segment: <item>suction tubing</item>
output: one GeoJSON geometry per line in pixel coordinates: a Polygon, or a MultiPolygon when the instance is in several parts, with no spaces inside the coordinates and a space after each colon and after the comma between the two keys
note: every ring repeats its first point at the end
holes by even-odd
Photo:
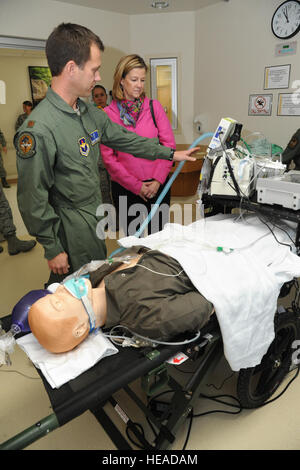
{"type": "MultiPolygon", "coordinates": [[[[158,209],[162,200],[181,170],[186,161],[181,161],[161,193],[158,198],[156,202],[154,203],[153,207],[139,229],[133,236],[140,237],[144,230],[147,226],[158,209]]],[[[212,133],[205,133],[199,137],[190,145],[189,149],[196,147],[200,142],[206,138],[211,137],[215,134],[212,133]]],[[[111,258],[117,254],[125,250],[125,247],[120,247],[110,254],[109,258],[111,258]]]]}

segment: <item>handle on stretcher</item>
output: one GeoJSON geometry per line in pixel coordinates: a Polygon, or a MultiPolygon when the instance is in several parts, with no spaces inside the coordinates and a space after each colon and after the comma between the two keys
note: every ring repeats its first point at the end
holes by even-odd
{"type": "Polygon", "coordinates": [[[23,449],[40,438],[46,435],[60,426],[56,416],[53,412],[52,414],[44,418],[40,421],[16,435],[2,444],[0,444],[0,450],[19,450],[23,449]]]}

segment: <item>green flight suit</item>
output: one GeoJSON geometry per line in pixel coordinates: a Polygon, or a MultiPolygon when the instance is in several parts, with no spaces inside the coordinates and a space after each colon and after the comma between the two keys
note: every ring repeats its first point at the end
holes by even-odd
{"type": "Polygon", "coordinates": [[[17,195],[19,208],[28,232],[44,246],[45,257],[49,260],[64,251],[69,255],[70,273],[93,259],[104,259],[106,255],[105,241],[96,235],[96,229],[101,217],[97,215],[97,208],[101,203],[101,195],[98,166],[100,158],[99,141],[112,148],[130,153],[137,157],[154,159],[159,158],[170,159],[171,149],[160,145],[156,139],[149,139],[141,137],[112,122],[106,114],[93,106],[78,99],[79,114],[49,87],[46,97],[32,112],[15,136],[14,142],[17,151],[18,191],[17,195]]]}

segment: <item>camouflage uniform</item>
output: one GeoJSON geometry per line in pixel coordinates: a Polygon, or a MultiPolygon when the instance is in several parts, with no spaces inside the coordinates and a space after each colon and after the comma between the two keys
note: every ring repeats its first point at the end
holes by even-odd
{"type": "Polygon", "coordinates": [[[16,230],[16,228],[13,222],[13,218],[12,214],[11,209],[8,202],[1,185],[0,186],[0,232],[6,237],[15,234],[16,230]]]}
{"type": "Polygon", "coordinates": [[[4,136],[0,128],[0,178],[6,178],[6,171],[4,167],[2,155],[2,147],[6,147],[6,141],[4,136]]]}
{"type": "Polygon", "coordinates": [[[28,116],[26,113],[22,113],[24,114],[19,115],[15,124],[15,130],[17,131],[19,128],[24,122],[28,116]]]}
{"type": "MultiPolygon", "coordinates": [[[[13,221],[13,217],[12,212],[7,199],[4,193],[2,186],[0,184],[0,241],[2,241],[7,240],[8,246],[8,251],[9,255],[15,255],[21,252],[25,252],[29,251],[36,245],[36,241],[34,240],[27,241],[19,240],[16,235],[16,228],[13,221]],[[4,237],[4,240],[3,239],[2,233],[4,237]]],[[[0,244],[0,253],[3,253],[3,248],[0,244]]]]}
{"type": "Polygon", "coordinates": [[[293,135],[290,140],[286,148],[282,154],[282,163],[286,164],[288,169],[292,162],[294,162],[295,166],[295,170],[300,170],[300,129],[298,129],[293,135]]]}

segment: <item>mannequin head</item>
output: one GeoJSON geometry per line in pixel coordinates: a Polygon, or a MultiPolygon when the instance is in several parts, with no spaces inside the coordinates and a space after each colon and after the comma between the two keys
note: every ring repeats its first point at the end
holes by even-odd
{"type": "MultiPolygon", "coordinates": [[[[34,303],[30,309],[28,315],[28,321],[32,332],[42,346],[49,351],[55,353],[60,353],[68,351],[74,348],[84,340],[88,336],[90,329],[89,317],[81,300],[75,297],[61,284],[57,289],[55,293],[47,295],[34,303]]],[[[91,283],[86,278],[84,281],[88,288],[88,297],[91,303],[93,304],[91,283]]]]}

